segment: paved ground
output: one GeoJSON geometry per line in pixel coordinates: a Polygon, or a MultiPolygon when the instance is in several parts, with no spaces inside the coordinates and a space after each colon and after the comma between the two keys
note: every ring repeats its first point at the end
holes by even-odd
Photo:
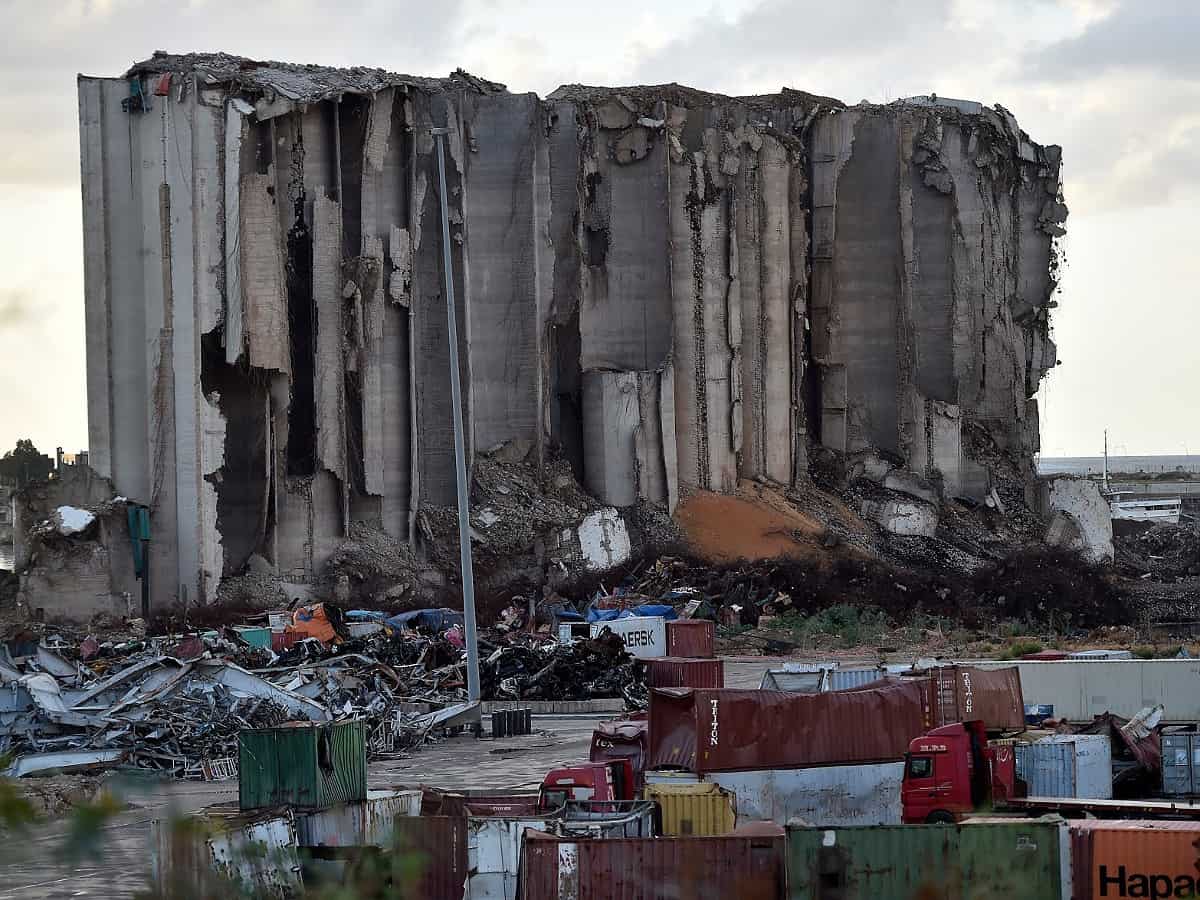
{"type": "MultiPolygon", "coordinates": [[[[134,807],[118,816],[103,829],[99,843],[74,863],[59,858],[59,849],[67,842],[69,818],[41,827],[33,836],[12,841],[0,851],[0,900],[23,898],[130,898],[146,890],[151,857],[150,824],[156,818],[193,811],[209,804],[237,800],[236,782],[209,784],[171,782],[136,789],[129,798],[134,807]]],[[[534,735],[494,740],[461,736],[423,747],[420,751],[394,759],[373,761],[369,769],[370,788],[431,786],[450,789],[507,791],[534,790],[548,769],[587,758],[592,730],[601,716],[534,717],[534,735]]],[[[743,658],[726,660],[726,686],[756,689],[765,669],[781,661],[768,658],[743,658]]]]}

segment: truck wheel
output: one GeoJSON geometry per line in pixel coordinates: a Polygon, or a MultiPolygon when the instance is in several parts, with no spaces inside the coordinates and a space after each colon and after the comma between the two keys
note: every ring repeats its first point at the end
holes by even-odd
{"type": "Polygon", "coordinates": [[[954,824],[955,820],[952,814],[943,810],[937,810],[930,813],[925,820],[927,824],[954,824]]]}

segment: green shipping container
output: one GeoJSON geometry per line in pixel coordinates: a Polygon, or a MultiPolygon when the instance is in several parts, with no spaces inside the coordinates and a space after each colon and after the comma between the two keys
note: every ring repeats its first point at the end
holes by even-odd
{"type": "Polygon", "coordinates": [[[1013,820],[989,819],[955,825],[915,825],[837,828],[788,828],[788,868],[789,896],[796,900],[987,900],[1070,900],[1069,841],[1064,820],[1056,816],[1039,819],[1013,820]]]}
{"type": "Polygon", "coordinates": [[[296,723],[275,728],[242,731],[239,736],[239,806],[243,810],[286,805],[302,808],[322,808],[350,801],[363,801],[367,798],[365,730],[361,722],[337,723],[296,723]]]}

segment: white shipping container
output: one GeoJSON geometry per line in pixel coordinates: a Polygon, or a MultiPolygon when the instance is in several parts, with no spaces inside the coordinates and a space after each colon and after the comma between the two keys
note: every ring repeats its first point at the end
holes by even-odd
{"type": "Polygon", "coordinates": [[[591,633],[593,637],[598,636],[606,627],[621,637],[629,653],[638,658],[655,658],[667,656],[666,623],[663,617],[628,617],[622,619],[592,623],[591,633]]]}
{"type": "Polygon", "coordinates": [[[391,847],[394,820],[398,816],[420,816],[422,792],[418,790],[369,790],[365,801],[338,804],[316,811],[296,814],[296,830],[299,847],[391,847]]]}
{"type": "Polygon", "coordinates": [[[1200,720],[1200,660],[1173,660],[1074,660],[1052,661],[975,661],[968,664],[991,669],[1016,665],[1019,669],[1024,700],[1028,704],[1049,704],[1054,706],[1055,716],[1078,722],[1091,722],[1095,716],[1110,712],[1129,718],[1145,708],[1161,703],[1165,708],[1164,722],[1194,722],[1200,720]]]}
{"type": "Polygon", "coordinates": [[[1112,760],[1110,739],[1105,735],[1056,735],[1031,744],[1015,746],[1017,774],[1027,783],[1029,797],[1060,797],[1080,799],[1112,799],[1112,760]]]}
{"type": "Polygon", "coordinates": [[[669,772],[646,772],[646,783],[686,784],[701,781],[717,784],[735,794],[738,821],[769,821],[785,826],[790,820],[799,819],[813,826],[824,827],[890,825],[900,824],[901,808],[900,791],[904,768],[903,761],[880,764],[812,767],[796,769],[754,770],[708,773],[701,778],[693,773],[669,772]]]}

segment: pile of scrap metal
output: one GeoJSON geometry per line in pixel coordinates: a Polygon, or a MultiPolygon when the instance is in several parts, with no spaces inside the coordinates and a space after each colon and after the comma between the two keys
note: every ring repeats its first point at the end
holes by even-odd
{"type": "MultiPolygon", "coordinates": [[[[91,769],[123,764],[156,770],[178,777],[211,778],[234,774],[238,730],[297,720],[357,719],[365,722],[372,756],[411,749],[459,722],[474,707],[467,702],[461,613],[450,610],[421,610],[395,615],[366,611],[342,612],[331,604],[317,605],[281,613],[263,617],[272,627],[234,626],[182,635],[100,642],[90,635],[80,643],[49,632],[0,645],[0,754],[16,758],[5,774],[91,769]]],[[[610,634],[566,645],[545,637],[512,630],[480,639],[484,699],[556,699],[623,698],[633,707],[646,703],[641,673],[619,638],[610,634]]]]}
{"type": "Polygon", "coordinates": [[[481,685],[484,698],[507,700],[580,700],[622,697],[630,708],[644,708],[647,702],[647,694],[640,666],[627,651],[621,637],[609,631],[602,631],[597,637],[562,643],[539,636],[513,633],[481,661],[481,685]]]}

